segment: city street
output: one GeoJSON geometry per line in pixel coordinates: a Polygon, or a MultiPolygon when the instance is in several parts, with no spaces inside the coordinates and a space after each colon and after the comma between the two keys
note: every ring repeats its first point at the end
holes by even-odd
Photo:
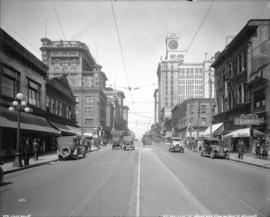
{"type": "Polygon", "coordinates": [[[138,142],[135,151],[112,150],[110,146],[87,155],[85,159],[65,161],[60,161],[5,175],[5,183],[0,188],[0,214],[9,216],[13,215],[30,216],[129,216],[202,215],[240,215],[270,217],[270,174],[268,169],[261,168],[243,164],[234,161],[201,157],[199,153],[187,150],[183,153],[169,153],[166,144],[156,144],[142,148],[138,142]]]}

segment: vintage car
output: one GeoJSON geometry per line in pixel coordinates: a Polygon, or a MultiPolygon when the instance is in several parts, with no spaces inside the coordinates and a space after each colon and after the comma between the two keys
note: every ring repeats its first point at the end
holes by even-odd
{"type": "Polygon", "coordinates": [[[112,141],[112,149],[122,149],[121,140],[120,141],[120,136],[113,136],[112,141]]]}
{"type": "Polygon", "coordinates": [[[201,156],[209,156],[213,159],[217,157],[220,157],[225,159],[229,159],[229,156],[230,152],[229,148],[224,146],[222,141],[221,141],[214,137],[207,137],[202,139],[201,156]]]}
{"type": "Polygon", "coordinates": [[[123,150],[135,150],[134,138],[131,136],[124,136],[123,139],[123,150]]]}
{"type": "Polygon", "coordinates": [[[81,141],[80,137],[76,136],[62,136],[57,138],[57,145],[58,149],[57,151],[59,160],[75,158],[75,159],[79,159],[81,157],[85,157],[86,155],[87,150],[85,146],[81,143],[79,142],[81,141]]]}
{"type": "Polygon", "coordinates": [[[184,153],[184,144],[182,140],[180,138],[176,137],[172,137],[169,147],[169,151],[172,152],[180,152],[184,153]]]}

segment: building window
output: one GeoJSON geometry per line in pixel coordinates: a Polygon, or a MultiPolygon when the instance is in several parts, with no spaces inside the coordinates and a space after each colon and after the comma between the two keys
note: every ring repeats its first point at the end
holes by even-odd
{"type": "Polygon", "coordinates": [[[55,114],[58,115],[59,115],[59,104],[58,100],[55,100],[55,114]]]}
{"type": "Polygon", "coordinates": [[[54,114],[54,110],[55,106],[54,107],[55,103],[54,105],[55,101],[53,98],[51,98],[50,111],[53,115],[54,114]]]}
{"type": "Polygon", "coordinates": [[[238,87],[238,92],[237,90],[238,94],[237,102],[239,105],[242,101],[242,85],[241,85],[239,86],[238,87]]]}
{"type": "Polygon", "coordinates": [[[19,91],[20,78],[20,74],[17,72],[6,67],[3,67],[4,71],[4,72],[2,76],[1,89],[1,94],[8,97],[13,98],[15,98],[16,93],[20,92],[19,91]]]}
{"type": "Polygon", "coordinates": [[[59,116],[61,116],[62,118],[63,112],[62,110],[63,108],[62,102],[59,102],[59,116]]]}
{"type": "Polygon", "coordinates": [[[49,112],[50,112],[50,97],[48,96],[46,96],[46,111],[49,112]]]}
{"type": "Polygon", "coordinates": [[[94,119],[92,118],[88,118],[86,119],[85,120],[85,125],[93,125],[94,123],[94,119]]]}
{"type": "Polygon", "coordinates": [[[200,113],[206,113],[206,105],[200,105],[200,113]]]}
{"type": "Polygon", "coordinates": [[[258,91],[254,93],[254,108],[257,108],[264,107],[266,103],[265,95],[263,91],[258,91]]]}
{"type": "Polygon", "coordinates": [[[201,124],[202,126],[206,126],[206,119],[207,118],[203,117],[201,119],[201,124]]]}
{"type": "Polygon", "coordinates": [[[37,107],[40,107],[40,87],[41,85],[36,82],[33,81],[29,79],[28,82],[28,89],[27,93],[28,99],[28,103],[37,107]]]}
{"type": "Polygon", "coordinates": [[[85,107],[85,114],[92,114],[94,112],[94,108],[92,107],[85,107]]]}
{"type": "Polygon", "coordinates": [[[93,104],[94,102],[94,100],[93,96],[85,96],[85,103],[88,104],[93,104]]]}

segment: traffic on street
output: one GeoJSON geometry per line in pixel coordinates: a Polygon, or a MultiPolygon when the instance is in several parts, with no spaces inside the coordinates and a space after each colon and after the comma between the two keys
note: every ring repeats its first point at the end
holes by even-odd
{"type": "Polygon", "coordinates": [[[52,0],[0,0],[0,217],[201,217],[270,217],[270,0],[52,0]]]}
{"type": "Polygon", "coordinates": [[[169,152],[166,144],[160,143],[144,146],[138,140],[135,151],[112,150],[111,146],[107,146],[95,152],[90,153],[82,160],[60,161],[5,175],[4,185],[0,187],[1,199],[0,211],[3,216],[230,216],[257,216],[268,217],[270,213],[270,200],[269,195],[270,185],[269,181],[270,177],[269,169],[261,168],[228,160],[206,158],[202,158],[199,153],[188,149],[183,153],[169,152]]]}

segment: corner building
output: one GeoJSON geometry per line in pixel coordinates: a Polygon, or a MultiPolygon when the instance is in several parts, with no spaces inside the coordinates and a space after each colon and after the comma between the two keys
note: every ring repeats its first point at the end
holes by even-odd
{"type": "Polygon", "coordinates": [[[104,94],[105,85],[107,78],[100,65],[98,65],[89,50],[86,44],[78,41],[52,41],[47,38],[42,38],[42,47],[40,48],[42,52],[42,60],[49,68],[49,72],[48,74],[49,78],[60,76],[64,74],[66,75],[77,103],[76,110],[76,120],[79,126],[83,127],[82,133],[89,133],[95,131],[101,125],[106,132],[106,102],[107,98],[105,92],[104,94]]]}

